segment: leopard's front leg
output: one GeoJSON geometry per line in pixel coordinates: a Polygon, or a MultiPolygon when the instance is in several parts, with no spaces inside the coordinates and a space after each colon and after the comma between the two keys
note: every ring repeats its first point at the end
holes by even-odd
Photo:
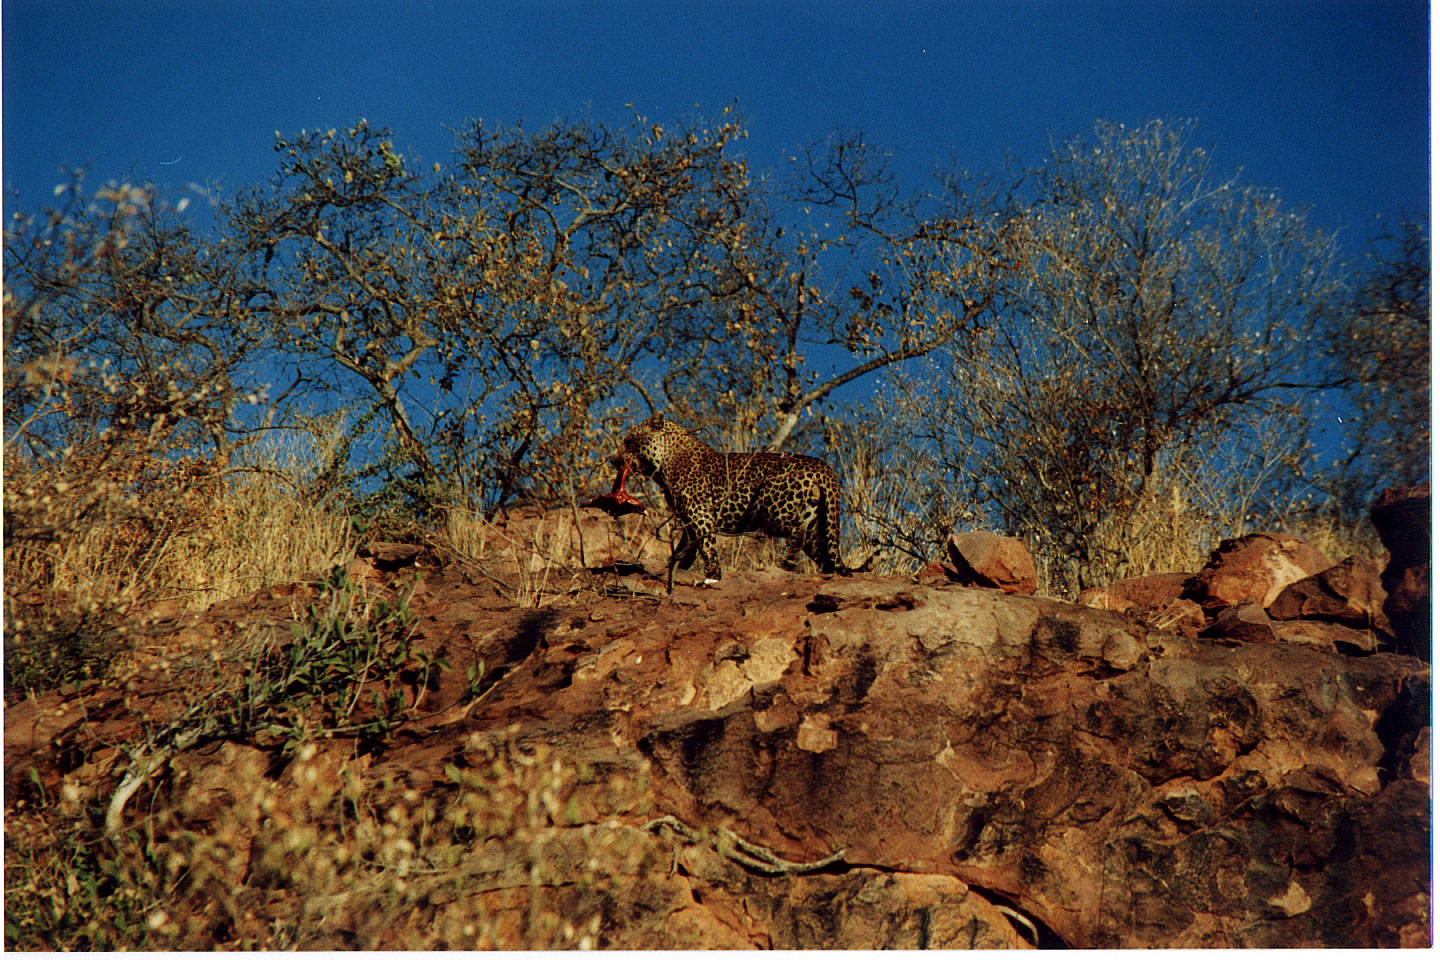
{"type": "Polygon", "coordinates": [[[719,561],[716,538],[712,533],[702,541],[699,549],[700,555],[704,563],[705,575],[707,579],[718,581],[722,578],[722,569],[719,561]]]}
{"type": "Polygon", "coordinates": [[[706,579],[719,580],[722,576],[716,541],[716,521],[709,509],[695,511],[691,518],[695,546],[701,559],[706,579]]]}

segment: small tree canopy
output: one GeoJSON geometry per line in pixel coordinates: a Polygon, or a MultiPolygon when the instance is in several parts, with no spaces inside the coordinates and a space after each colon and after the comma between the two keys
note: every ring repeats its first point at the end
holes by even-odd
{"type": "Polygon", "coordinates": [[[1016,229],[1015,259],[979,333],[946,347],[927,377],[934,391],[911,385],[912,408],[953,484],[972,491],[1003,528],[1021,534],[1047,556],[1065,558],[1057,581],[1071,591],[1108,581],[1125,572],[1142,516],[1188,464],[1216,465],[1214,445],[1263,422],[1281,438],[1294,437],[1293,399],[1325,382],[1318,335],[1341,294],[1334,244],[1269,192],[1214,174],[1206,151],[1190,146],[1191,125],[1156,121],[1136,129],[1100,122],[1091,135],[1057,143],[1044,163],[1024,173],[1004,215],[1016,229]]]}

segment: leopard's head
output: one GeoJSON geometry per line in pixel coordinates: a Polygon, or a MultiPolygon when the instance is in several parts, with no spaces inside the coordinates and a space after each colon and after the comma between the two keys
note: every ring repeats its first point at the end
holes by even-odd
{"type": "Polygon", "coordinates": [[[611,458],[611,462],[619,468],[648,478],[664,468],[677,446],[689,439],[689,434],[676,424],[667,421],[657,414],[630,430],[622,441],[616,454],[611,458]]]}

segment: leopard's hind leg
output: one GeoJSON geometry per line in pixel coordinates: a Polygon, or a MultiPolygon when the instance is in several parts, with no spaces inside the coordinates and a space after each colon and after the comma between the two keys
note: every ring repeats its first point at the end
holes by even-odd
{"type": "Polygon", "coordinates": [[[816,564],[822,573],[831,574],[838,572],[844,574],[849,573],[840,562],[838,528],[838,490],[823,484],[819,492],[819,500],[813,520],[807,527],[803,545],[805,551],[816,564]]]}

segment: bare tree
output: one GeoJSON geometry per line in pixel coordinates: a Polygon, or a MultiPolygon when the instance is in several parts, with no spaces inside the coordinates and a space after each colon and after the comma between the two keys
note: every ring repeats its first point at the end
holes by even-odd
{"type": "Polygon", "coordinates": [[[234,470],[231,457],[246,438],[234,419],[255,397],[246,395],[246,368],[264,344],[236,288],[232,259],[198,240],[181,214],[186,198],[172,206],[150,186],[113,183],[87,194],[79,175],[57,189],[60,205],[37,216],[13,217],[4,236],[4,545],[6,634],[41,642],[47,656],[63,662],[74,652],[102,648],[98,624],[116,610],[154,597],[164,588],[155,574],[178,543],[207,543],[214,503],[234,470]]]}
{"type": "MultiPolygon", "coordinates": [[[[1241,436],[1272,437],[1285,444],[1306,432],[1295,403],[1302,392],[1324,385],[1316,336],[1342,289],[1335,276],[1335,246],[1269,192],[1214,174],[1206,151],[1190,146],[1191,125],[1153,122],[1137,129],[1099,122],[1092,135],[1055,144],[1045,163],[1026,173],[1006,215],[1021,233],[1016,260],[981,332],[945,347],[942,367],[929,370],[934,390],[911,388],[912,412],[927,443],[919,453],[938,458],[958,486],[972,491],[999,526],[1026,538],[1050,564],[1053,588],[1069,593],[1132,571],[1129,562],[1148,514],[1186,464],[1210,461],[1216,448],[1241,436]]],[[[1304,448],[1294,448],[1278,459],[1297,469],[1304,448]]]]}
{"type": "Polygon", "coordinates": [[[372,445],[371,467],[428,502],[481,501],[494,508],[519,495],[565,499],[611,444],[615,426],[649,409],[664,409],[696,426],[718,426],[731,438],[751,437],[764,424],[767,446],[786,444],[808,409],[840,387],[892,363],[933,350],[979,316],[996,286],[1003,236],[960,191],[902,205],[859,137],[841,138],[809,152],[790,194],[834,226],[781,216],[789,200],[734,152],[744,127],[728,109],[716,120],[665,127],[640,117],[621,129],[590,121],[560,121],[534,133],[475,122],[457,134],[455,166],[422,173],[396,151],[388,133],[366,125],[276,138],[282,163],[275,181],[245,191],[223,214],[226,243],[243,254],[246,303],[270,324],[286,402],[351,403],[358,411],[349,449],[372,445]],[[819,376],[822,349],[842,359],[840,372],[819,376]],[[879,260],[857,285],[852,265],[873,255],[879,260]]]}
{"type": "Polygon", "coordinates": [[[80,176],[56,189],[63,204],[37,217],[19,216],[8,226],[4,242],[6,285],[4,297],[6,530],[9,546],[62,538],[99,512],[138,514],[132,496],[150,474],[167,473],[176,457],[200,458],[222,471],[238,441],[232,419],[246,399],[237,378],[261,343],[241,299],[235,295],[231,264],[199,243],[175,210],[151,188],[113,182],[88,195],[80,176]]]}
{"type": "Polygon", "coordinates": [[[857,132],[846,132],[809,146],[796,159],[791,178],[781,194],[788,218],[768,211],[746,252],[744,272],[753,287],[752,361],[758,364],[771,396],[765,447],[776,450],[788,442],[807,412],[842,387],[898,363],[926,355],[970,329],[991,304],[1010,259],[1011,223],[993,215],[996,201],[988,183],[947,177],[936,191],[906,195],[896,184],[885,157],[857,132]],[[821,376],[820,353],[830,358],[832,371],[821,376]]]}
{"type": "Polygon", "coordinates": [[[604,427],[695,392],[720,343],[735,330],[736,301],[745,295],[727,263],[727,252],[743,244],[752,205],[748,168],[728,150],[744,131],[729,109],[714,123],[688,123],[669,129],[640,117],[619,131],[594,122],[562,122],[535,133],[474,123],[459,138],[455,204],[442,229],[447,241],[471,272],[472,287],[456,308],[469,314],[467,325],[485,333],[466,354],[492,386],[499,404],[488,414],[491,436],[505,453],[490,468],[492,502],[502,502],[523,485],[542,495],[565,496],[580,474],[613,444],[604,427]]]}
{"type": "Polygon", "coordinates": [[[177,212],[151,188],[113,182],[87,196],[80,178],[56,189],[64,204],[37,217],[19,215],[5,232],[5,411],[7,452],[49,457],[76,443],[90,442],[102,431],[112,438],[181,432],[189,445],[208,445],[223,457],[234,447],[227,422],[241,398],[235,379],[260,342],[243,304],[234,294],[233,271],[228,261],[199,243],[177,212]]]}
{"type": "Polygon", "coordinates": [[[1338,378],[1347,381],[1346,399],[1351,409],[1340,417],[1344,447],[1340,459],[1320,476],[1342,517],[1365,522],[1372,499],[1387,485],[1419,482],[1430,477],[1431,420],[1430,387],[1430,241],[1420,224],[1403,219],[1396,227],[1386,227],[1368,258],[1369,265],[1349,306],[1338,315],[1329,344],[1338,378]]]}
{"type": "MultiPolygon", "coordinates": [[[[238,443],[237,397],[270,383],[266,425],[344,410],[350,421],[323,481],[364,494],[408,497],[412,507],[472,502],[494,509],[518,498],[566,499],[597,469],[623,423],[660,409],[735,446],[823,445],[845,432],[833,420],[877,412],[840,406],[841,388],[893,372],[900,427],[873,433],[857,477],[905,469],[943,482],[957,502],[931,504],[889,541],[910,557],[950,519],[977,510],[1071,565],[1066,584],[1088,583],[1121,569],[1145,511],[1191,463],[1206,462],[1232,432],[1301,438],[1295,399],[1323,382],[1313,337],[1338,297],[1331,244],[1268,193],[1214,174],[1186,125],[1097,126],[1094,136],[1056,144],[1045,164],[995,181],[950,175],[913,196],[898,186],[883,155],[856,133],[840,134],[798,153],[785,179],[756,175],[738,151],[744,124],[728,109],[713,120],[663,126],[640,117],[622,126],[564,119],[537,131],[472,123],[457,133],[453,163],[422,168],[370,124],[277,137],[278,171],[216,211],[216,234],[206,239],[124,187],[109,210],[72,211],[7,237],[7,442],[64,448],[65,430],[177,424],[220,452],[238,443]],[[99,378],[84,379],[93,407],[80,412],[74,362],[79,344],[103,345],[112,373],[144,386],[116,406],[99,378]],[[184,396],[181,408],[144,405],[184,396]]],[[[1267,451],[1267,476],[1301,460],[1301,446],[1267,451]]],[[[1363,316],[1391,316],[1379,276],[1363,316]]],[[[901,508],[890,494],[874,501],[872,527],[901,508]]],[[[1409,297],[1407,282],[1391,278],[1392,299],[1409,297]]],[[[1348,370],[1329,383],[1378,376],[1348,370]]]]}

